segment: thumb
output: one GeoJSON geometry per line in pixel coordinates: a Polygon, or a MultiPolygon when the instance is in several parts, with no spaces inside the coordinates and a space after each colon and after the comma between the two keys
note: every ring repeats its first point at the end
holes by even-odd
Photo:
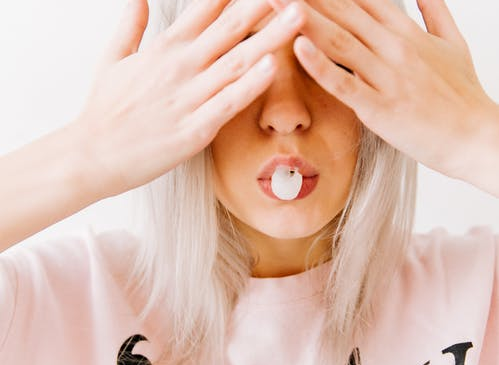
{"type": "Polygon", "coordinates": [[[147,26],[149,15],[149,9],[147,0],[129,0],[121,17],[118,27],[110,41],[109,45],[102,58],[100,64],[101,67],[105,67],[117,62],[124,58],[137,52],[141,42],[145,30],[147,26]]]}
{"type": "Polygon", "coordinates": [[[458,28],[444,0],[417,0],[418,6],[422,14],[428,32],[436,36],[461,46],[466,46],[466,42],[458,28]]]}

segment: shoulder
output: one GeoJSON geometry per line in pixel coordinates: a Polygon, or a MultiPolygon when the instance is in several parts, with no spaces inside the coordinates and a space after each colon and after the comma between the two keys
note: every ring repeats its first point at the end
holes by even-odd
{"type": "Polygon", "coordinates": [[[403,262],[396,274],[389,289],[380,293],[380,300],[376,315],[377,319],[375,325],[371,327],[366,345],[366,351],[373,351],[374,356],[383,356],[376,363],[393,363],[393,358],[399,358],[398,363],[406,363],[420,357],[420,364],[439,363],[450,356],[449,352],[459,357],[468,364],[496,364],[499,321],[497,314],[498,292],[498,237],[489,226],[474,226],[462,234],[449,233],[444,227],[437,227],[426,233],[413,233],[403,262]],[[394,344],[386,353],[378,351],[387,343],[394,344]]]}
{"type": "Polygon", "coordinates": [[[92,250],[94,250],[96,257],[101,260],[114,271],[121,271],[130,266],[137,253],[139,246],[139,239],[131,232],[125,229],[115,229],[103,231],[98,233],[94,233],[89,237],[92,250]]]}
{"type": "Polygon", "coordinates": [[[49,278],[55,276],[69,280],[86,275],[91,271],[110,271],[123,270],[123,266],[127,264],[133,257],[133,252],[137,246],[138,241],[133,234],[125,230],[119,229],[108,230],[96,233],[89,225],[85,230],[64,234],[44,240],[16,245],[5,251],[0,255],[1,259],[13,267],[19,275],[35,278],[43,273],[43,277],[49,278]]]}
{"type": "Polygon", "coordinates": [[[491,226],[473,226],[463,234],[457,234],[451,233],[442,227],[437,227],[426,233],[414,233],[408,249],[405,265],[406,272],[416,275],[436,277],[445,276],[449,278],[472,272],[492,273],[496,270],[499,241],[499,236],[493,232],[491,226]]]}
{"type": "Polygon", "coordinates": [[[453,303],[467,303],[471,296],[485,304],[489,303],[499,278],[499,265],[498,261],[499,249],[499,236],[493,233],[492,228],[488,226],[473,226],[463,234],[450,233],[444,227],[437,227],[426,233],[414,233],[407,251],[406,257],[395,279],[395,290],[406,300],[418,301],[415,297],[420,296],[419,300],[431,299],[432,302],[453,303]]]}

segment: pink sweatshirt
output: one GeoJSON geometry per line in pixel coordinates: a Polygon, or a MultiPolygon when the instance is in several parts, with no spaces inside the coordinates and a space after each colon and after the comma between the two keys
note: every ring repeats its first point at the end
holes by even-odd
{"type": "MultiPolygon", "coordinates": [[[[126,250],[135,242],[126,231],[110,231],[96,236],[90,232],[84,237],[65,237],[29,247],[15,246],[0,255],[0,365],[129,365],[138,363],[130,360],[143,360],[142,365],[154,363],[161,351],[161,341],[147,324],[138,322],[135,315],[137,308],[134,298],[128,298],[122,289],[122,273],[126,272],[126,250]]],[[[425,234],[415,234],[404,265],[386,295],[386,303],[376,315],[376,320],[358,347],[362,365],[499,365],[499,237],[488,227],[474,227],[462,236],[452,235],[440,227],[425,234]]],[[[235,310],[228,335],[225,364],[230,365],[313,365],[321,319],[318,289],[329,264],[324,264],[307,272],[280,278],[252,279],[235,310]]]]}

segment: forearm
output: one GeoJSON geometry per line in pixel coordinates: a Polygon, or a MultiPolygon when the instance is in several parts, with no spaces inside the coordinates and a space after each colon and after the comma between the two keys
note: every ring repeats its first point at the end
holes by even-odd
{"type": "Polygon", "coordinates": [[[90,164],[84,153],[81,134],[74,133],[74,127],[68,125],[0,158],[0,252],[20,241],[69,216],[100,199],[92,188],[90,164]]]}

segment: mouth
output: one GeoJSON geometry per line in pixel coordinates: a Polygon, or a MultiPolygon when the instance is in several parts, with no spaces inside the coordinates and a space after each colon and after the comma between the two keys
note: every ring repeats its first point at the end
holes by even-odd
{"type": "MultiPolygon", "coordinates": [[[[319,179],[319,175],[308,177],[303,177],[303,180],[301,188],[297,196],[293,200],[299,200],[303,199],[312,193],[315,189],[318,183],[319,179]]],[[[267,179],[258,179],[258,182],[261,189],[266,196],[276,200],[282,201],[283,200],[276,196],[273,191],[271,185],[271,178],[267,179]]]]}
{"type": "Polygon", "coordinates": [[[270,180],[276,169],[280,165],[288,166],[292,171],[297,171],[305,178],[315,177],[315,176],[319,175],[318,171],[312,165],[302,158],[297,156],[278,156],[280,155],[274,157],[264,164],[260,170],[260,172],[258,175],[257,180],[270,180]]]}
{"type": "Polygon", "coordinates": [[[288,166],[291,174],[297,172],[302,175],[302,183],[298,193],[294,198],[288,198],[291,200],[297,200],[305,198],[314,191],[319,179],[319,173],[312,165],[301,158],[293,156],[289,157],[283,156],[276,156],[263,165],[257,178],[257,180],[261,189],[265,194],[267,196],[273,199],[280,200],[289,200],[280,198],[275,194],[272,188],[272,177],[278,166],[288,166]]]}

